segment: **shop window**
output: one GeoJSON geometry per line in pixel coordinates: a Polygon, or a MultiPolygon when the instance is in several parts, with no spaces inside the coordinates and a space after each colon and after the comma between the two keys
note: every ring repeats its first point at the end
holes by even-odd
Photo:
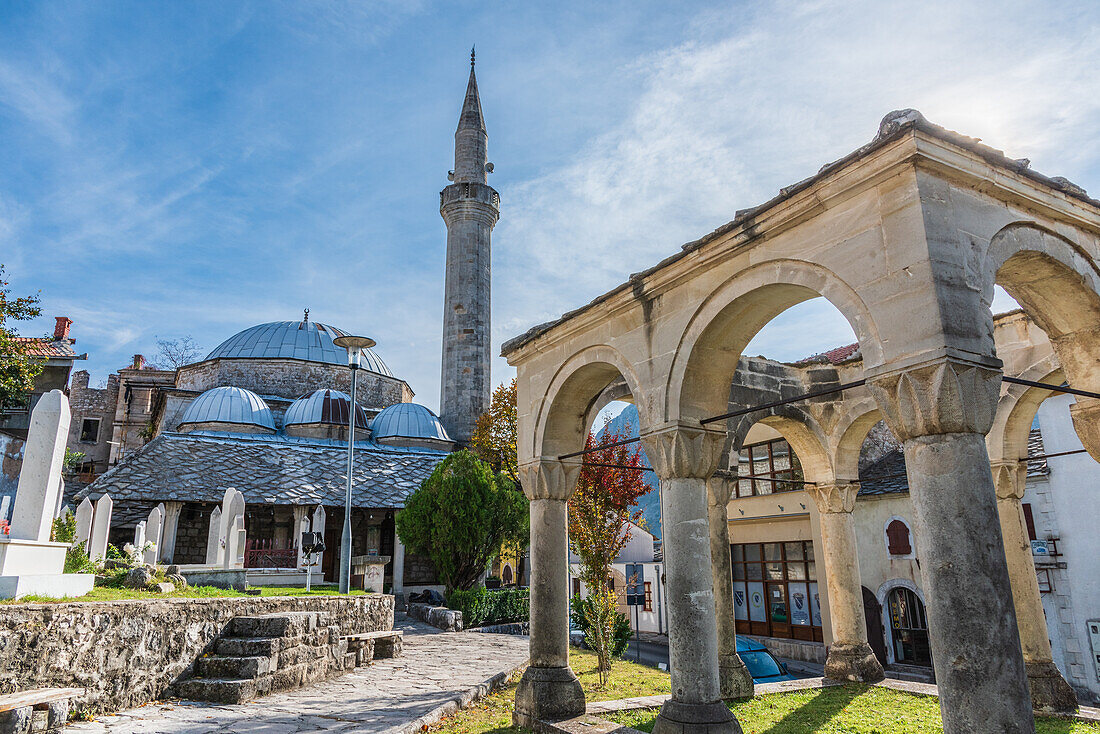
{"type": "Polygon", "coordinates": [[[739,633],[815,641],[822,641],[821,621],[813,544],[808,541],[791,541],[780,543],[735,544],[731,547],[734,599],[734,614],[739,633]]]}
{"type": "Polygon", "coordinates": [[[804,475],[800,462],[786,439],[776,439],[743,447],[738,456],[738,474],[740,478],[737,483],[737,497],[747,497],[799,490],[803,488],[804,475]]]}
{"type": "Polygon", "coordinates": [[[910,539],[910,532],[908,527],[901,519],[893,519],[887,526],[886,530],[887,544],[889,554],[893,556],[905,556],[913,554],[910,539]]]}

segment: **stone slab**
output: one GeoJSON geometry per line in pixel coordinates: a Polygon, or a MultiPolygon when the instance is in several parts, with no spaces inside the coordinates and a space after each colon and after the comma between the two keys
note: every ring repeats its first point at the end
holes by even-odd
{"type": "Polygon", "coordinates": [[[66,554],[69,544],[17,539],[0,539],[0,575],[12,576],[25,575],[42,575],[59,574],[63,572],[66,554]]]}
{"type": "Polygon", "coordinates": [[[57,598],[74,598],[83,596],[92,591],[95,578],[93,574],[31,574],[26,575],[10,575],[0,576],[0,599],[18,599],[29,595],[57,598]]]}

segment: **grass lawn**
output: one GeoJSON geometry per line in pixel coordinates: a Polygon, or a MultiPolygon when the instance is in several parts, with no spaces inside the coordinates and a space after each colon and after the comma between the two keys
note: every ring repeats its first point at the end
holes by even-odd
{"type": "MultiPolygon", "coordinates": [[[[826,734],[942,734],[938,697],[911,694],[878,687],[852,684],[843,686],[762,696],[730,705],[746,734],[803,734],[808,731],[826,734]]],[[[1100,726],[1058,718],[1036,718],[1038,734],[1098,734],[1100,726]]],[[[651,731],[658,711],[650,709],[609,715],[609,719],[645,732],[651,731]]]]}
{"type": "MultiPolygon", "coordinates": [[[[570,649],[570,664],[580,680],[588,701],[614,700],[629,697],[670,693],[670,679],[668,674],[653,668],[619,660],[614,664],[608,685],[603,690],[597,690],[596,656],[588,651],[570,649]]],[[[515,734],[528,731],[511,726],[515,692],[520,676],[518,672],[506,687],[428,729],[434,734],[515,734]]]]}
{"type": "MultiPolygon", "coordinates": [[[[83,596],[59,598],[38,596],[26,596],[16,600],[3,600],[0,604],[36,604],[45,603],[111,601],[137,599],[192,598],[243,597],[248,596],[241,592],[206,586],[190,587],[165,594],[125,588],[106,587],[100,586],[83,596]]],[[[260,596],[266,597],[275,596],[306,596],[305,587],[255,587],[261,590],[260,596]]],[[[308,594],[312,596],[338,595],[337,586],[315,587],[308,594]]],[[[353,590],[352,593],[359,595],[366,593],[361,590],[353,590]]]]}

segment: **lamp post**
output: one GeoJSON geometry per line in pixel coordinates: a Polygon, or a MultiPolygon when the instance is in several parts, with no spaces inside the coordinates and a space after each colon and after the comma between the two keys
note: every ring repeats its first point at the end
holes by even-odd
{"type": "Polygon", "coordinates": [[[341,547],[340,586],[339,590],[341,594],[350,594],[352,541],[351,528],[351,513],[356,415],[357,372],[361,365],[364,350],[373,346],[377,343],[368,337],[345,335],[333,340],[334,345],[346,349],[352,376],[351,398],[349,412],[348,457],[344,520],[341,547]]]}

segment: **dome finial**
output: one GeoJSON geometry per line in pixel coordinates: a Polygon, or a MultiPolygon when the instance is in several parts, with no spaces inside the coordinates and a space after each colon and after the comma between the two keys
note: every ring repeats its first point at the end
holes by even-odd
{"type": "Polygon", "coordinates": [[[309,319],[309,308],[304,308],[303,319],[303,323],[308,323],[309,319]]]}
{"type": "Polygon", "coordinates": [[[476,46],[472,46],[470,58],[471,70],[473,70],[475,65],[475,56],[476,46]]]}

